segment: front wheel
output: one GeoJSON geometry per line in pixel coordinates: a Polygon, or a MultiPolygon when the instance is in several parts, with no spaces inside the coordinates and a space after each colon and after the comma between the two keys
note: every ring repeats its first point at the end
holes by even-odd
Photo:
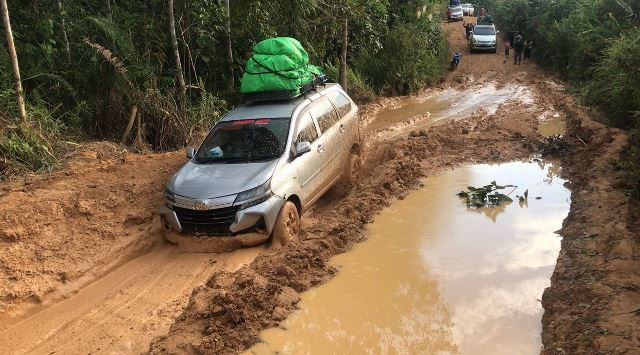
{"type": "Polygon", "coordinates": [[[288,245],[299,238],[300,228],[300,217],[297,208],[293,202],[287,201],[278,214],[272,235],[272,248],[280,248],[288,245]]]}

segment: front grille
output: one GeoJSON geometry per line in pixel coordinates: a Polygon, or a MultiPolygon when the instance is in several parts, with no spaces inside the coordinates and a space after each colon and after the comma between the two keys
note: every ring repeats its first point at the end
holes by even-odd
{"type": "Polygon", "coordinates": [[[202,211],[187,209],[174,206],[174,210],[182,227],[182,232],[187,233],[200,233],[214,235],[230,235],[231,233],[229,227],[233,224],[238,210],[238,206],[202,211]]]}

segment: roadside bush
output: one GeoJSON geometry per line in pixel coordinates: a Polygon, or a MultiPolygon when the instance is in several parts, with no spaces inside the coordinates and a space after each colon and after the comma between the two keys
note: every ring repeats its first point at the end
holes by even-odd
{"type": "Polygon", "coordinates": [[[601,60],[595,68],[593,77],[588,83],[585,98],[585,102],[599,107],[616,126],[628,129],[638,127],[640,107],[640,29],[637,28],[624,34],[614,40],[604,53],[601,60]]]}
{"type": "MultiPolygon", "coordinates": [[[[353,99],[358,102],[368,102],[374,99],[376,95],[372,87],[360,72],[351,67],[347,67],[347,78],[348,86],[347,91],[352,98],[353,99]]],[[[332,63],[328,63],[323,66],[323,68],[327,76],[332,79],[337,81],[339,77],[339,66],[332,63]]]]}
{"type": "Polygon", "coordinates": [[[438,22],[424,21],[415,23],[401,23],[391,29],[384,39],[382,49],[377,52],[373,52],[362,55],[357,61],[356,65],[363,74],[370,79],[374,87],[379,87],[381,91],[395,95],[403,95],[412,93],[440,81],[443,77],[448,59],[448,51],[446,38],[438,22]]]}
{"type": "Polygon", "coordinates": [[[569,0],[547,1],[507,0],[485,0],[490,10],[495,12],[494,18],[503,31],[519,30],[524,32],[524,36],[534,41],[533,57],[542,66],[557,72],[570,81],[573,91],[580,94],[582,102],[599,108],[601,120],[608,124],[629,130],[631,135],[631,146],[625,159],[621,164],[626,173],[629,184],[640,199],[640,70],[640,1],[618,0],[569,0]]]}
{"type": "Polygon", "coordinates": [[[39,129],[35,127],[26,125],[20,125],[16,126],[5,126],[0,134],[0,158],[3,160],[0,163],[0,178],[12,172],[25,170],[36,171],[51,168],[57,160],[54,154],[49,140],[43,136],[39,129]]]}

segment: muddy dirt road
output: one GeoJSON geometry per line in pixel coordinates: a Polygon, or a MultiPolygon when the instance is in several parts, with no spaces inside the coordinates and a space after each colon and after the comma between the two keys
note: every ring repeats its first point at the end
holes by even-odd
{"type": "Polygon", "coordinates": [[[180,254],[176,248],[158,246],[148,253],[122,265],[65,300],[40,309],[32,310],[33,314],[20,322],[0,331],[4,351],[12,354],[23,353],[56,353],[83,354],[100,352],[119,353],[139,353],[147,350],[149,342],[157,335],[166,333],[173,322],[183,309],[193,289],[203,284],[211,274],[219,271],[232,272],[251,261],[263,248],[245,249],[232,254],[215,255],[205,254],[180,254]]]}
{"type": "MultiPolygon", "coordinates": [[[[391,200],[402,198],[419,186],[421,178],[468,164],[517,161],[540,153],[563,161],[563,177],[572,193],[570,212],[561,229],[562,247],[552,279],[542,301],[545,310],[542,329],[543,354],[593,353],[630,354],[640,347],[640,318],[632,312],[640,306],[640,228],[624,191],[616,164],[628,141],[624,132],[598,125],[563,90],[562,84],[529,64],[515,66],[498,54],[470,54],[466,51],[459,68],[440,85],[409,98],[383,99],[362,109],[366,132],[365,173],[361,182],[350,193],[331,193],[303,218],[303,234],[299,242],[286,249],[266,252],[260,247],[219,255],[182,254],[160,241],[155,213],[162,199],[163,186],[170,175],[185,159],[182,152],[140,155],[125,153],[115,145],[97,144],[87,147],[85,153],[70,160],[69,166],[48,176],[34,176],[1,185],[0,208],[0,342],[14,353],[131,353],[149,350],[153,353],[238,353],[259,342],[259,331],[279,325],[297,306],[301,292],[329,280],[337,271],[328,260],[367,238],[366,227],[391,200]],[[567,131],[563,139],[550,141],[539,133],[561,121],[567,131]]],[[[466,47],[461,23],[445,24],[452,50],[466,47]]]]}

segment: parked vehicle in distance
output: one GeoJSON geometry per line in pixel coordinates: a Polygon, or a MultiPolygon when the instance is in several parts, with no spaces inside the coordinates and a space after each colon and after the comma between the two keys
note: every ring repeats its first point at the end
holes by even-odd
{"type": "Polygon", "coordinates": [[[165,203],[160,212],[166,238],[175,242],[175,235],[204,235],[221,238],[226,237],[241,241],[245,237],[259,237],[261,242],[272,236],[274,241],[283,246],[296,237],[300,229],[300,215],[340,179],[350,184],[355,182],[359,169],[359,128],[357,107],[338,84],[325,84],[302,96],[286,101],[273,101],[241,105],[228,113],[213,127],[198,149],[187,148],[187,156],[190,160],[171,178],[165,190],[165,203]]]}
{"type": "Polygon", "coordinates": [[[495,28],[494,24],[486,25],[477,24],[474,27],[469,40],[469,47],[471,52],[478,51],[490,51],[496,54],[497,46],[497,33],[499,33],[495,28]]]}
{"type": "Polygon", "coordinates": [[[463,3],[465,4],[461,4],[461,6],[463,10],[463,14],[466,16],[473,16],[475,11],[474,8],[473,4],[469,3],[463,3]]]}
{"type": "Polygon", "coordinates": [[[454,21],[463,20],[464,18],[464,14],[461,5],[449,5],[447,12],[447,16],[449,21],[454,21]]]}

